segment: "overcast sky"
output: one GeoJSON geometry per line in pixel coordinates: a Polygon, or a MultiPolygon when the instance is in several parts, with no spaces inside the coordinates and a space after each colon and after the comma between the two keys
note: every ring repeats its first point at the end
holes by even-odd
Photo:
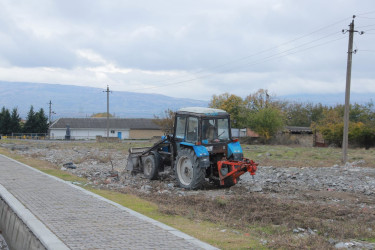
{"type": "Polygon", "coordinates": [[[155,0],[110,0],[66,0],[62,1],[44,0],[0,0],[0,80],[77,85],[104,88],[108,84],[112,90],[164,94],[170,96],[209,100],[213,94],[232,93],[244,97],[260,88],[267,89],[277,96],[291,94],[316,93],[345,93],[346,62],[348,45],[348,33],[343,34],[341,29],[347,29],[355,13],[355,30],[366,31],[364,35],[355,34],[354,39],[357,52],[353,57],[352,92],[363,93],[375,93],[375,2],[371,0],[313,0],[309,1],[255,0],[232,1],[212,0],[189,1],[155,0]]]}

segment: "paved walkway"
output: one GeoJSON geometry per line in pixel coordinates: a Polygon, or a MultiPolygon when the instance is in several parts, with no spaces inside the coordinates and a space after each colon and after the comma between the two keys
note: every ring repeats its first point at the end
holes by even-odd
{"type": "MultiPolygon", "coordinates": [[[[213,247],[168,226],[137,213],[76,186],[41,172],[21,163],[0,155],[0,184],[40,221],[59,239],[70,249],[214,249],[213,247]]],[[[0,188],[0,196],[2,195],[0,188]]]]}

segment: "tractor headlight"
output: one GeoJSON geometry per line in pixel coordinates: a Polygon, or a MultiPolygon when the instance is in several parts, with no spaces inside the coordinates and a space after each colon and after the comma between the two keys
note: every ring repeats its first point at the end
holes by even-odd
{"type": "Polygon", "coordinates": [[[243,153],[234,153],[233,156],[233,160],[237,161],[241,161],[243,157],[243,153]]]}
{"type": "Polygon", "coordinates": [[[226,176],[228,173],[228,168],[226,167],[222,167],[220,170],[222,176],[226,176]]]}
{"type": "Polygon", "coordinates": [[[199,160],[199,166],[203,168],[208,168],[210,165],[210,161],[208,156],[206,157],[200,157],[199,160]]]}

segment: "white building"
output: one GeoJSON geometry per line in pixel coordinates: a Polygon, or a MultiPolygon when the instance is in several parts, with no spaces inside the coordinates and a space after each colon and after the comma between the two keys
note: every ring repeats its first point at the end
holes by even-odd
{"type": "MultiPolygon", "coordinates": [[[[65,139],[68,127],[69,127],[71,139],[94,139],[98,136],[107,137],[107,118],[60,118],[53,123],[50,127],[50,139],[65,139]]],[[[161,136],[163,134],[158,125],[154,123],[154,119],[145,119],[139,118],[135,119],[113,118],[109,118],[109,137],[117,137],[120,139],[146,139],[151,138],[154,136],[161,136]]]]}

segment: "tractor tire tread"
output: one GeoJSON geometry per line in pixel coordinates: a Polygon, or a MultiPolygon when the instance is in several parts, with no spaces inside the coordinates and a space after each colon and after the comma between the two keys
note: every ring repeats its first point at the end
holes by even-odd
{"type": "Polygon", "coordinates": [[[161,159],[160,155],[156,152],[151,152],[153,153],[149,155],[145,157],[145,158],[143,161],[143,165],[145,164],[147,160],[149,160],[153,163],[153,167],[149,175],[144,172],[146,171],[143,171],[145,177],[151,180],[155,180],[158,179],[158,175],[159,169],[161,163],[161,159]]]}
{"type": "Polygon", "coordinates": [[[201,168],[199,165],[199,160],[194,151],[194,150],[188,148],[184,148],[179,152],[175,161],[175,165],[174,168],[176,176],[176,178],[178,182],[180,187],[185,188],[191,190],[199,189],[199,188],[203,187],[203,186],[205,182],[205,169],[201,168]],[[187,186],[182,184],[179,179],[177,172],[177,165],[179,161],[179,158],[183,156],[186,156],[190,158],[190,160],[192,160],[194,174],[193,175],[193,179],[191,183],[187,186]]]}

